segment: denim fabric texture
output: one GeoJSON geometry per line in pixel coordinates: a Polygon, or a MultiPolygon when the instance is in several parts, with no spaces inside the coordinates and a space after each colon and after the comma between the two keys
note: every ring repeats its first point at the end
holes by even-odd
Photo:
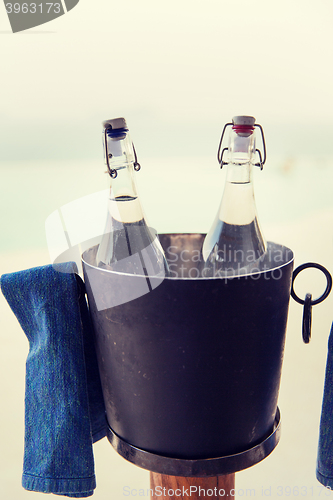
{"type": "Polygon", "coordinates": [[[319,482],[329,488],[333,488],[333,323],[332,325],[328,345],[328,350],[323,399],[320,424],[316,475],[319,482]]]}
{"type": "Polygon", "coordinates": [[[105,410],[93,341],[93,333],[88,309],[84,294],[80,293],[73,262],[56,266],[49,265],[3,275],[1,279],[1,290],[29,340],[29,351],[26,362],[25,417],[25,439],[22,484],[25,489],[39,492],[50,493],[77,498],[91,496],[96,485],[92,444],[106,435],[106,425],[105,410]]]}

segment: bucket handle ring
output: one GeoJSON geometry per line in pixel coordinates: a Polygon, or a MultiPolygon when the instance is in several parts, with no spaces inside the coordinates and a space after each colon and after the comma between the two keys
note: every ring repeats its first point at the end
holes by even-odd
{"type": "Polygon", "coordinates": [[[304,343],[309,343],[311,336],[312,310],[312,306],[318,304],[327,298],[332,288],[332,277],[329,271],[323,266],[319,264],[315,263],[306,263],[299,266],[293,271],[292,280],[291,295],[295,301],[303,305],[302,335],[304,343]],[[314,268],[318,269],[324,273],[327,281],[326,288],[324,292],[321,296],[314,300],[312,300],[312,294],[306,293],[305,299],[302,299],[297,296],[294,290],[294,282],[296,277],[299,273],[308,268],[314,268]]]}

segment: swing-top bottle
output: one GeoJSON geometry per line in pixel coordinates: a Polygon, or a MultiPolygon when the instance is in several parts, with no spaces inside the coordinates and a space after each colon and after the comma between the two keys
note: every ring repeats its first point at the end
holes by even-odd
{"type": "Polygon", "coordinates": [[[227,175],[223,195],[219,208],[212,226],[205,238],[202,249],[203,265],[202,273],[203,277],[231,277],[259,272],[266,250],[266,243],[258,219],[254,195],[252,176],[252,170],[254,165],[262,167],[266,159],[265,142],[261,126],[255,123],[255,118],[248,116],[235,116],[231,122],[225,125],[219,146],[218,159],[221,166],[227,165],[227,175]],[[255,144],[255,128],[260,127],[264,149],[264,160],[255,144]],[[222,148],[223,134],[229,125],[231,127],[228,148],[222,148]],[[257,164],[256,157],[260,160],[257,164]]]}
{"type": "Polygon", "coordinates": [[[161,246],[156,233],[148,224],[139,198],[135,180],[135,171],[140,169],[135,150],[131,140],[125,118],[117,118],[103,122],[103,132],[105,160],[111,178],[111,182],[105,230],[96,255],[96,265],[101,268],[117,272],[147,276],[154,276],[163,277],[168,274],[168,267],[163,250],[161,246]]]}

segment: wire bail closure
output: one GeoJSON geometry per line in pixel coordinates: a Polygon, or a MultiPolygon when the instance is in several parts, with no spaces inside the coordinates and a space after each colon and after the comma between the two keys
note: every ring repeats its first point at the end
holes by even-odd
{"type": "MultiPolygon", "coordinates": [[[[225,124],[222,133],[218,149],[217,158],[221,168],[225,165],[229,163],[228,162],[223,161],[223,156],[226,150],[228,152],[228,148],[224,147],[226,148],[221,149],[222,147],[223,138],[225,134],[225,132],[228,126],[233,126],[235,125],[231,122],[225,124]]],[[[264,165],[266,161],[266,147],[263,129],[261,125],[259,124],[254,124],[254,127],[258,127],[260,130],[262,139],[263,149],[263,154],[264,158],[262,160],[262,155],[260,149],[255,149],[258,154],[259,158],[259,162],[254,164],[257,166],[262,170],[264,165]]]]}
{"type": "MultiPolygon", "coordinates": [[[[111,168],[109,161],[112,157],[112,154],[108,152],[107,137],[107,130],[109,129],[105,129],[104,132],[104,143],[105,153],[106,163],[109,175],[114,179],[117,177],[117,169],[111,168]]],[[[132,143],[134,154],[135,161],[134,162],[134,169],[135,171],[139,171],[141,169],[141,165],[140,164],[137,160],[137,156],[135,148],[133,143],[132,143]]]]}
{"type": "Polygon", "coordinates": [[[137,156],[135,148],[133,142],[132,144],[135,158],[134,165],[134,169],[135,171],[139,171],[141,169],[141,165],[140,164],[137,160],[137,156]]]}

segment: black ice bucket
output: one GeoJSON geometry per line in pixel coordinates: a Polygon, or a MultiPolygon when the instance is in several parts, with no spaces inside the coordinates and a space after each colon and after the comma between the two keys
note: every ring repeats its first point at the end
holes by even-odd
{"type": "Polygon", "coordinates": [[[82,258],[85,282],[96,339],[96,347],[109,427],[109,440],[121,455],[139,466],[164,474],[190,476],[201,476],[232,473],[253,465],[267,456],[278,443],[280,432],[280,417],[277,405],[293,269],[293,252],[286,247],[268,242],[269,270],[231,279],[215,278],[198,278],[198,257],[204,236],[200,234],[163,234],[160,239],[171,269],[171,277],[143,277],[110,272],[93,267],[96,246],[85,252],[82,258]]]}

